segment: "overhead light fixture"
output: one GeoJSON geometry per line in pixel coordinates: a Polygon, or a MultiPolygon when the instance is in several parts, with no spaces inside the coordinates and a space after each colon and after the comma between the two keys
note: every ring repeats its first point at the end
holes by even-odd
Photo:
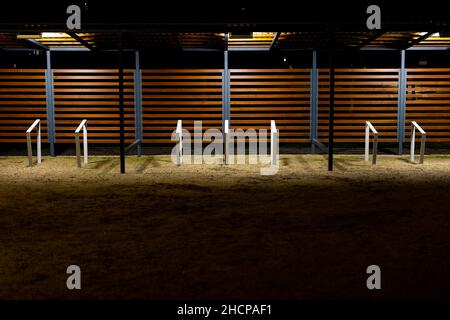
{"type": "Polygon", "coordinates": [[[39,39],[41,38],[41,34],[40,33],[38,34],[17,34],[17,39],[39,39]]]}
{"type": "Polygon", "coordinates": [[[42,38],[59,38],[66,37],[68,36],[64,33],[58,32],[42,32],[41,34],[42,38]]]}

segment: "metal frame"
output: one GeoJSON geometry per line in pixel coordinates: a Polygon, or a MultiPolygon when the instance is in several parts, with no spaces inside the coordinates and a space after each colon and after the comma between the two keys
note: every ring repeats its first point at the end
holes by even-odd
{"type": "Polygon", "coordinates": [[[420,155],[420,159],[418,163],[423,164],[424,160],[425,146],[426,136],[426,132],[418,125],[416,121],[412,121],[411,124],[411,132],[410,153],[410,161],[414,163],[415,153],[415,138],[416,128],[421,134],[420,155]]]}
{"type": "Polygon", "coordinates": [[[330,37],[329,54],[329,122],[328,145],[328,171],[333,171],[333,167],[334,163],[333,164],[334,150],[334,100],[335,78],[335,63],[334,59],[335,47],[335,34],[333,30],[330,37]]]}
{"type": "Polygon", "coordinates": [[[279,151],[279,133],[277,129],[275,120],[271,120],[271,166],[275,166],[278,165],[279,151]]]}
{"type": "Polygon", "coordinates": [[[403,49],[401,52],[401,66],[399,71],[398,90],[398,102],[397,125],[398,152],[399,155],[403,154],[403,147],[405,140],[405,125],[406,103],[406,90],[407,72],[405,66],[405,52],[403,49]]]}
{"type": "Polygon", "coordinates": [[[41,164],[42,160],[41,143],[41,121],[40,119],[36,119],[26,132],[27,145],[27,149],[29,164],[30,168],[33,164],[32,157],[32,148],[31,133],[37,125],[38,128],[37,131],[37,164],[41,164]]]}
{"type": "Polygon", "coordinates": [[[83,163],[86,164],[88,163],[88,146],[87,125],[87,119],[84,119],[80,124],[75,131],[76,156],[77,160],[77,165],[80,169],[82,165],[81,162],[80,141],[80,131],[83,130],[83,163]]]}
{"type": "Polygon", "coordinates": [[[229,159],[230,147],[231,137],[229,127],[229,120],[225,120],[224,137],[224,163],[228,165],[229,163],[229,159]]]}
{"type": "Polygon", "coordinates": [[[123,52],[123,31],[118,33],[118,44],[119,48],[118,53],[118,68],[119,72],[118,76],[119,92],[119,117],[120,137],[119,142],[120,140],[120,173],[123,174],[125,173],[125,123],[124,100],[124,75],[123,52]]]}
{"type": "Polygon", "coordinates": [[[141,156],[142,152],[143,130],[143,124],[142,101],[142,72],[140,68],[140,60],[139,51],[135,51],[135,63],[134,80],[134,84],[135,114],[135,141],[137,141],[137,155],[141,156]]]}
{"type": "Polygon", "coordinates": [[[180,166],[183,162],[183,145],[182,147],[183,141],[183,137],[182,120],[178,120],[177,123],[176,132],[175,130],[176,136],[176,162],[177,166],[180,166]]]}
{"type": "Polygon", "coordinates": [[[310,130],[311,148],[311,152],[315,153],[316,146],[315,141],[317,141],[318,135],[318,126],[317,128],[318,120],[318,80],[317,57],[317,51],[313,49],[312,54],[312,66],[310,74],[310,130]]]}
{"type": "Polygon", "coordinates": [[[378,139],[378,132],[371,123],[372,122],[366,121],[365,126],[365,150],[364,159],[365,161],[369,161],[369,155],[370,131],[372,132],[374,136],[373,141],[372,162],[372,164],[376,164],[377,153],[378,139]]]}
{"type": "Polygon", "coordinates": [[[53,77],[54,79],[53,71],[51,67],[51,56],[50,51],[46,50],[46,64],[45,77],[46,99],[47,126],[48,141],[50,145],[50,155],[55,157],[55,145],[56,137],[55,120],[54,97],[54,86],[53,77]]]}
{"type": "Polygon", "coordinates": [[[228,33],[225,34],[225,40],[226,46],[224,52],[224,67],[222,75],[222,123],[223,131],[225,131],[225,120],[231,121],[230,120],[230,74],[228,64],[228,33]]]}
{"type": "Polygon", "coordinates": [[[273,50],[275,48],[276,42],[277,42],[279,37],[281,33],[282,32],[276,32],[272,40],[269,50],[273,50]]]}

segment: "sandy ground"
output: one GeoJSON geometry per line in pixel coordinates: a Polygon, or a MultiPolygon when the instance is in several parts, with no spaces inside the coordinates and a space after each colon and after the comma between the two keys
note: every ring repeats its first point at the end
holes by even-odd
{"type": "Polygon", "coordinates": [[[256,165],[185,165],[177,168],[167,156],[127,157],[127,175],[119,174],[118,157],[91,157],[89,165],[78,170],[74,157],[45,158],[41,166],[27,167],[26,157],[0,157],[0,298],[103,298],[194,299],[239,298],[256,299],[435,299],[450,298],[450,156],[427,156],[424,165],[410,164],[406,157],[380,156],[376,167],[364,162],[361,156],[336,155],[336,171],[327,173],[326,157],[318,155],[280,155],[280,171],[275,176],[261,176],[256,165]],[[66,290],[66,267],[75,263],[82,268],[82,291],[66,290]],[[382,268],[382,290],[370,291],[366,289],[366,267],[373,263],[382,268]]]}

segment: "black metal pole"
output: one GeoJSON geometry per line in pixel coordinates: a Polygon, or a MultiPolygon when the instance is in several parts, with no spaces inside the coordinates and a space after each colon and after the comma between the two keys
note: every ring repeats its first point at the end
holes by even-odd
{"type": "Polygon", "coordinates": [[[329,119],[329,130],[328,153],[328,171],[333,171],[333,163],[334,141],[334,103],[335,71],[334,53],[335,40],[334,42],[335,35],[333,30],[330,36],[329,59],[329,119]]]}
{"type": "Polygon", "coordinates": [[[119,71],[118,69],[119,101],[119,106],[120,128],[120,171],[123,175],[125,172],[125,137],[124,130],[125,132],[124,123],[124,90],[123,59],[123,32],[119,32],[119,42],[118,47],[119,45],[118,56],[118,65],[119,71]]]}

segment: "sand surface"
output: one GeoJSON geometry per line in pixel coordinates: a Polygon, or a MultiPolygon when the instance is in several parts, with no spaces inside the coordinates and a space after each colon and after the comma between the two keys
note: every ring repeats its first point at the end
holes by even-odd
{"type": "Polygon", "coordinates": [[[184,165],[176,168],[168,156],[127,157],[127,175],[119,174],[119,157],[91,157],[88,165],[78,170],[74,157],[45,157],[41,166],[27,167],[26,157],[0,157],[0,298],[74,298],[215,299],[219,298],[276,299],[391,299],[450,298],[450,156],[428,156],[423,165],[410,164],[407,157],[379,156],[377,166],[364,162],[361,156],[336,155],[335,172],[328,172],[326,158],[320,155],[281,155],[279,173],[273,176],[260,176],[259,165],[184,165]],[[366,267],[372,264],[380,265],[382,272],[382,291],[369,291],[366,287],[366,267]],[[66,267],[73,263],[82,268],[82,291],[66,290],[66,267]]]}

